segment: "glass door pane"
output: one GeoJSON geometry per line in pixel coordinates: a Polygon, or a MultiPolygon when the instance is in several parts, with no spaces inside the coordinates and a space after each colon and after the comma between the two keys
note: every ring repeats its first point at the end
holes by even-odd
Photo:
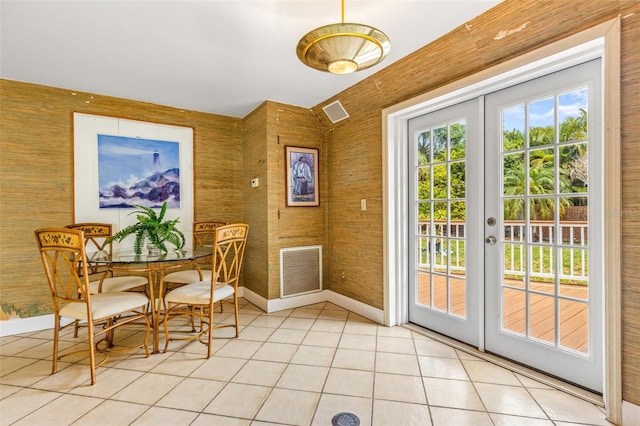
{"type": "MultiPolygon", "coordinates": [[[[472,344],[477,344],[480,326],[477,319],[479,309],[478,294],[479,285],[471,286],[468,279],[472,271],[476,271],[476,284],[478,276],[477,272],[481,261],[481,253],[475,251],[475,259],[471,259],[469,251],[468,212],[474,209],[478,213],[482,198],[481,180],[476,177],[481,166],[478,160],[481,149],[478,142],[478,100],[451,107],[411,120],[409,124],[411,173],[410,182],[410,214],[412,229],[409,238],[414,260],[410,267],[410,320],[431,329],[445,333],[472,344]]],[[[477,244],[481,235],[477,230],[472,238],[477,244]]],[[[478,217],[476,213],[474,229],[478,230],[478,217]]]]}
{"type": "Polygon", "coordinates": [[[501,144],[502,187],[500,192],[505,224],[501,242],[501,255],[505,261],[502,276],[502,329],[506,331],[555,346],[588,353],[589,323],[588,319],[589,287],[588,263],[589,253],[587,212],[590,195],[588,189],[588,87],[583,86],[503,107],[500,112],[502,133],[501,144]]]}
{"type": "Polygon", "coordinates": [[[496,245],[485,245],[485,282],[486,310],[485,349],[597,391],[602,390],[602,272],[597,260],[602,258],[601,222],[594,222],[594,216],[601,218],[602,181],[599,94],[599,60],[595,60],[496,92],[486,96],[485,189],[485,216],[497,218],[498,230],[485,228],[487,235],[496,231],[496,245]]]}
{"type": "Polygon", "coordinates": [[[464,232],[466,214],[465,199],[465,162],[466,126],[464,120],[459,120],[436,127],[424,129],[417,138],[418,162],[417,166],[416,200],[418,223],[417,243],[418,273],[422,277],[418,281],[418,303],[424,306],[462,317],[466,316],[466,300],[464,232]]]}

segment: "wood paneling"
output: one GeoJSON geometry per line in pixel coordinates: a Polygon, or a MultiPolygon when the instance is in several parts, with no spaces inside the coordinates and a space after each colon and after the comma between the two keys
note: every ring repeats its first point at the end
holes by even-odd
{"type": "Polygon", "coordinates": [[[213,217],[230,221],[243,219],[241,183],[242,179],[242,120],[233,118],[171,108],[152,104],[0,79],[0,105],[2,124],[0,130],[0,282],[1,318],[34,316],[51,312],[51,300],[42,267],[37,255],[33,230],[40,227],[64,225],[73,221],[73,148],[72,113],[78,112],[190,127],[194,127],[195,219],[203,219],[213,217]]]}

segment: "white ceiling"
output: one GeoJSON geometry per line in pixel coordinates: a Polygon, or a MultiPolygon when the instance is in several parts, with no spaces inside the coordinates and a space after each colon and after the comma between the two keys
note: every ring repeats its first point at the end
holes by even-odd
{"type": "Polygon", "coordinates": [[[312,107],[394,62],[496,5],[501,0],[345,0],[345,22],[356,22],[374,26],[386,33],[391,41],[391,52],[384,62],[368,70],[345,76],[337,76],[307,68],[298,61],[295,50],[300,37],[314,28],[341,21],[341,0],[262,0],[156,1],[72,0],[64,1],[0,0],[0,77],[15,80],[105,95],[242,118],[266,100],[305,107],[312,107]]]}

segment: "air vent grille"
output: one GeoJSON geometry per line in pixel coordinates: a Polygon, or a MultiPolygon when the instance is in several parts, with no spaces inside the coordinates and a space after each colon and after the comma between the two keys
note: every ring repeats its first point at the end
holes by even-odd
{"type": "Polygon", "coordinates": [[[332,123],[336,123],[349,117],[349,115],[340,102],[337,100],[323,107],[325,113],[332,123]]]}
{"type": "Polygon", "coordinates": [[[281,268],[280,272],[281,292],[281,298],[313,292],[322,290],[322,246],[305,246],[301,247],[284,248],[280,250],[280,262],[281,268]]]}

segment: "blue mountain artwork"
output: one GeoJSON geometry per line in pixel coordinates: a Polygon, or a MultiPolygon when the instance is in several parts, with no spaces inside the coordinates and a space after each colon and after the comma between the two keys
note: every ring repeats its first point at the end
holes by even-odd
{"type": "Polygon", "coordinates": [[[180,208],[180,200],[179,143],[175,142],[153,140],[107,135],[98,135],[99,208],[133,208],[137,205],[154,208],[159,208],[166,201],[169,208],[180,208]]]}

